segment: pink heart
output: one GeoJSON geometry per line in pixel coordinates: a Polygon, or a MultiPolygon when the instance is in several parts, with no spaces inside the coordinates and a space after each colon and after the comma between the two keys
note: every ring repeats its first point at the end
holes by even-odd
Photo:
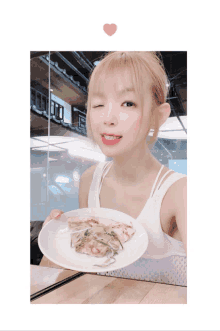
{"type": "Polygon", "coordinates": [[[116,32],[117,28],[118,27],[114,24],[105,24],[103,27],[104,30],[107,35],[111,36],[116,32]]]}

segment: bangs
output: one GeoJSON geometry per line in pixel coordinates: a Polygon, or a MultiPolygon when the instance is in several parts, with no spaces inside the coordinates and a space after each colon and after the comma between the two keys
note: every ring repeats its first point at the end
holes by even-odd
{"type": "Polygon", "coordinates": [[[143,68],[141,68],[140,62],[135,59],[128,53],[118,52],[117,57],[114,51],[113,53],[108,54],[108,56],[101,61],[94,70],[92,74],[88,88],[88,111],[91,106],[91,98],[96,94],[102,94],[104,89],[104,82],[106,82],[108,78],[113,76],[116,80],[117,85],[117,77],[120,76],[120,80],[125,88],[133,88],[136,96],[142,108],[143,108],[143,97],[145,93],[144,85],[143,74],[143,68]]]}

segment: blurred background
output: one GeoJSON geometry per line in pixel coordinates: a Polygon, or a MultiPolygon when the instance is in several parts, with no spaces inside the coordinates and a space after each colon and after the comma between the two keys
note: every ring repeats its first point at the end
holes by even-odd
{"type": "MultiPolygon", "coordinates": [[[[53,208],[60,209],[65,212],[78,208],[78,194],[80,177],[85,170],[92,165],[102,161],[108,160],[98,147],[94,147],[87,137],[86,128],[86,114],[87,88],[90,73],[98,63],[100,59],[106,52],[75,52],[31,51],[30,56],[30,131],[31,141],[30,145],[31,177],[31,221],[43,221],[53,208]]],[[[152,148],[152,154],[163,164],[177,172],[186,174],[187,146],[187,52],[160,52],[170,81],[170,93],[168,101],[171,106],[171,114],[167,121],[160,129],[157,141],[152,148]]]]}

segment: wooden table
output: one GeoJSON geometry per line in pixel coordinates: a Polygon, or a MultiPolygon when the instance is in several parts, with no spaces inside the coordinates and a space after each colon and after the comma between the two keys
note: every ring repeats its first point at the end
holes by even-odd
{"type": "Polygon", "coordinates": [[[40,266],[31,266],[31,304],[187,304],[187,287],[162,284],[135,280],[103,276],[91,273],[83,273],[76,271],[64,269],[50,262],[44,257],[40,266]]]}

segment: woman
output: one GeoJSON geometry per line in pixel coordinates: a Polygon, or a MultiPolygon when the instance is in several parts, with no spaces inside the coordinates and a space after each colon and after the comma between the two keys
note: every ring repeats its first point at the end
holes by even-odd
{"type": "MultiPolygon", "coordinates": [[[[149,145],[157,139],[158,131],[170,115],[170,106],[166,101],[168,90],[168,80],[162,64],[154,52],[111,52],[100,62],[91,75],[88,90],[87,119],[87,130],[90,137],[100,148],[107,157],[111,157],[112,161],[98,164],[86,170],[83,174],[80,181],[79,200],[80,208],[93,207],[109,208],[121,211],[138,220],[147,230],[149,237],[149,243],[147,251],[138,261],[128,267],[110,274],[117,275],[124,272],[126,277],[138,270],[139,279],[149,279],[149,269],[153,275],[153,280],[157,281],[161,276],[166,260],[171,270],[176,257],[184,258],[184,283],[186,274],[186,257],[187,245],[186,222],[186,176],[172,171],[159,163],[151,153],[149,145]],[[148,142],[149,131],[154,130],[153,138],[148,142]],[[137,267],[141,262],[141,269],[137,267]]],[[[60,211],[54,210],[46,221],[50,220],[57,212],[59,217],[60,211]]]]}

